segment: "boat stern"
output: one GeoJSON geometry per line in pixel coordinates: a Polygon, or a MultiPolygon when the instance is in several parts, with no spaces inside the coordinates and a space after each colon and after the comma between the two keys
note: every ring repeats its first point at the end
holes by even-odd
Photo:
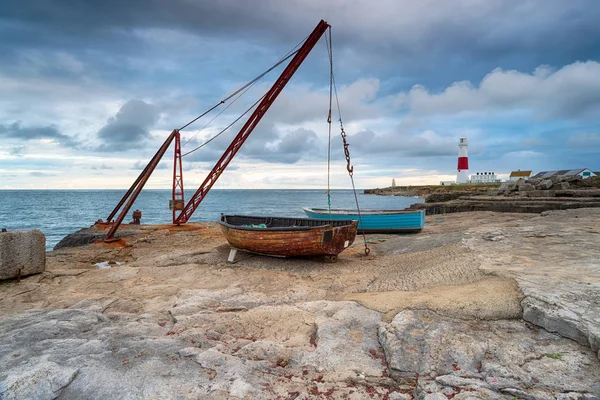
{"type": "Polygon", "coordinates": [[[357,231],[358,221],[353,220],[351,223],[343,226],[332,227],[323,231],[322,240],[322,248],[324,253],[328,255],[337,255],[347,248],[352,245],[355,239],[357,231]]]}

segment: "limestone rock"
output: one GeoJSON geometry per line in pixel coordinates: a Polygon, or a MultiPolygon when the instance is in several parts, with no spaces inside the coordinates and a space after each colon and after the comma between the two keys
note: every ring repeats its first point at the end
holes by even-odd
{"type": "Polygon", "coordinates": [[[536,186],[537,189],[546,190],[550,189],[553,185],[553,181],[550,179],[545,179],[547,180],[543,180],[537,185],[536,186]]]}
{"type": "Polygon", "coordinates": [[[591,222],[600,217],[600,209],[579,209],[578,210],[548,211],[531,220],[525,225],[493,230],[484,228],[472,229],[464,243],[470,248],[481,251],[480,258],[483,270],[491,273],[514,277],[525,297],[521,302],[524,320],[576,341],[598,353],[600,348],[600,238],[598,229],[591,222]],[[485,240],[485,235],[504,235],[504,240],[500,242],[485,240]]]}
{"type": "Polygon", "coordinates": [[[524,183],[518,186],[519,193],[520,192],[526,192],[530,191],[535,190],[535,186],[529,183],[524,183]]]}
{"type": "Polygon", "coordinates": [[[355,378],[360,375],[367,376],[382,376],[385,365],[382,364],[383,355],[380,349],[377,336],[377,329],[381,319],[380,313],[361,306],[353,302],[329,302],[322,301],[301,304],[298,306],[307,311],[312,311],[318,313],[315,320],[316,328],[314,340],[315,350],[311,352],[306,352],[293,360],[303,366],[312,366],[326,371],[329,379],[343,380],[355,378]]]}
{"type": "MultiPolygon", "coordinates": [[[[84,228],[77,231],[66,236],[55,245],[53,249],[56,250],[63,248],[76,247],[87,245],[106,238],[107,231],[96,228],[93,226],[89,228],[84,228]]],[[[135,231],[128,231],[126,227],[122,226],[119,231],[115,235],[116,238],[126,237],[135,234],[135,231]]]]}
{"type": "Polygon", "coordinates": [[[595,290],[587,285],[579,285],[574,282],[563,282],[563,288],[551,290],[547,288],[535,287],[526,283],[523,286],[526,297],[522,302],[524,320],[545,328],[549,331],[558,333],[562,336],[572,339],[586,346],[590,346],[600,356],[600,320],[598,316],[598,310],[594,304],[590,304],[590,299],[596,299],[596,304],[600,304],[600,299],[595,290]]]}
{"type": "Polygon", "coordinates": [[[518,190],[516,181],[508,181],[510,182],[505,182],[501,184],[497,191],[498,196],[499,195],[508,195],[512,192],[518,190]]]}
{"type": "Polygon", "coordinates": [[[236,357],[240,357],[253,360],[267,360],[284,366],[288,364],[291,356],[291,350],[283,346],[276,342],[270,341],[258,341],[254,342],[250,342],[235,353],[236,357]]]}
{"type": "Polygon", "coordinates": [[[0,398],[4,400],[28,399],[51,400],[60,396],[64,388],[70,384],[80,370],[76,368],[62,367],[53,362],[32,359],[24,367],[12,373],[4,380],[0,386],[0,398]]]}
{"type": "Polygon", "coordinates": [[[0,233],[0,280],[15,278],[19,276],[26,276],[43,272],[46,265],[46,257],[45,250],[46,240],[44,234],[38,230],[29,230],[25,231],[12,231],[0,233]]]}
{"type": "Polygon", "coordinates": [[[426,398],[426,393],[436,393],[457,395],[462,392],[478,391],[482,394],[499,396],[505,389],[522,388],[524,396],[547,396],[552,399],[554,393],[578,392],[592,396],[600,396],[600,362],[592,351],[584,350],[572,341],[542,330],[530,330],[523,321],[465,321],[442,317],[430,311],[406,311],[401,312],[388,324],[380,325],[379,336],[391,371],[406,379],[418,375],[417,398],[426,398]]]}
{"type": "Polygon", "coordinates": [[[196,378],[201,374],[201,368],[191,359],[178,357],[177,350],[185,346],[177,339],[164,338],[164,330],[159,325],[141,320],[126,322],[128,317],[117,323],[94,311],[70,309],[29,312],[0,322],[0,398],[19,399],[89,398],[128,398],[198,398],[206,394],[199,385],[209,383],[208,378],[196,378]]]}

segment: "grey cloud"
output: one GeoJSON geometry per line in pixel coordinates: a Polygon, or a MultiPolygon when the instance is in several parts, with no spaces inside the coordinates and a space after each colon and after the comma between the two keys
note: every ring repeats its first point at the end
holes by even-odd
{"type": "MultiPolygon", "coordinates": [[[[137,161],[132,165],[131,169],[138,170],[142,170],[147,166],[148,162],[149,161],[143,162],[145,161],[137,161]]],[[[171,166],[167,161],[162,161],[156,166],[155,170],[163,170],[167,169],[172,168],[172,164],[171,166]]]]}
{"type": "MultiPolygon", "coordinates": [[[[264,121],[265,125],[259,125],[239,150],[235,158],[241,158],[257,160],[274,163],[278,162],[292,164],[304,159],[313,159],[316,152],[325,152],[324,144],[320,142],[315,132],[302,128],[287,131],[282,133],[275,126],[272,122],[264,121]]],[[[184,158],[184,163],[189,162],[215,163],[222,155],[231,142],[231,136],[220,137],[206,146],[184,158]]]]}
{"type": "Polygon", "coordinates": [[[600,152],[600,133],[596,132],[585,132],[581,133],[577,133],[570,135],[567,141],[568,146],[571,147],[587,149],[595,149],[596,152],[600,152]]]}
{"type": "Polygon", "coordinates": [[[367,130],[348,137],[351,155],[362,158],[375,155],[397,157],[435,157],[452,155],[456,154],[457,149],[455,137],[443,137],[432,131],[425,131],[418,134],[399,133],[377,134],[372,131],[367,130]]]}
{"type": "Polygon", "coordinates": [[[116,169],[113,167],[105,164],[101,164],[99,165],[94,165],[90,166],[90,169],[95,170],[109,170],[116,169]]]}
{"type": "Polygon", "coordinates": [[[20,156],[24,154],[25,152],[26,146],[15,146],[8,150],[8,152],[9,154],[15,156],[20,156]]]}
{"type": "Polygon", "coordinates": [[[0,125],[0,137],[11,139],[18,139],[26,141],[44,139],[50,139],[68,147],[76,147],[78,143],[74,138],[60,132],[57,126],[53,125],[37,127],[23,127],[20,120],[9,125],[0,125]]]}
{"type": "Polygon", "coordinates": [[[241,2],[233,0],[217,1],[143,1],[75,2],[60,0],[30,2],[3,2],[0,6],[0,14],[10,21],[19,21],[20,33],[5,27],[9,38],[3,45],[23,47],[41,45],[51,47],[78,46],[117,50],[124,47],[130,52],[141,46],[143,40],[130,33],[142,30],[184,31],[202,37],[251,40],[270,47],[287,48],[308,33],[321,17],[325,19],[334,27],[335,55],[350,74],[358,74],[368,68],[387,74],[395,85],[409,86],[416,81],[430,83],[434,87],[448,80],[478,79],[494,67],[531,69],[541,64],[563,65],[575,59],[598,59],[600,46],[600,5],[594,0],[567,2],[560,0],[508,0],[500,2],[485,2],[432,0],[417,2],[409,1],[351,2],[340,0],[325,2],[319,0],[282,2],[268,0],[241,2]],[[50,33],[41,36],[39,30],[50,33]]]}
{"type": "Polygon", "coordinates": [[[39,177],[55,176],[55,174],[46,173],[44,172],[34,171],[29,173],[30,176],[39,177]]]}
{"type": "Polygon", "coordinates": [[[324,144],[322,144],[314,131],[301,128],[286,131],[282,133],[272,125],[268,128],[263,130],[263,135],[258,135],[252,139],[248,139],[248,146],[241,149],[240,152],[243,157],[274,163],[279,162],[289,164],[293,164],[303,159],[314,159],[316,153],[320,151],[326,151],[324,144]]]}
{"type": "Polygon", "coordinates": [[[98,149],[99,151],[122,151],[135,149],[137,147],[143,147],[150,138],[149,129],[153,127],[159,119],[160,115],[158,108],[153,105],[140,100],[133,99],[124,104],[114,117],[109,118],[106,125],[97,132],[97,138],[102,142],[98,149]]]}
{"type": "Polygon", "coordinates": [[[265,154],[260,154],[261,158],[266,161],[292,164],[297,162],[304,158],[310,159],[314,157],[316,153],[323,149],[316,133],[310,130],[301,128],[287,132],[283,135],[278,142],[271,146],[265,148],[265,154]]]}

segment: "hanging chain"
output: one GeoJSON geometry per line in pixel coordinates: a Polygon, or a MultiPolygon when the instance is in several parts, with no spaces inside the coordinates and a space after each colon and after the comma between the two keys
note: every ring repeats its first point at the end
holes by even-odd
{"type": "Polygon", "coordinates": [[[344,147],[344,151],[347,163],[347,168],[352,184],[354,194],[360,223],[363,227],[362,231],[364,243],[365,251],[364,249],[365,255],[369,255],[370,249],[367,243],[366,236],[364,230],[364,226],[362,223],[362,218],[359,205],[354,182],[353,177],[353,167],[351,164],[349,149],[349,145],[346,140],[346,136],[347,136],[343,127],[341,116],[339,122],[340,122],[341,136],[343,141],[344,147]]]}
{"type": "MultiPolygon", "coordinates": [[[[333,94],[335,94],[341,132],[341,136],[343,141],[344,152],[347,163],[347,168],[351,181],[356,204],[360,225],[363,226],[362,232],[364,245],[365,249],[364,248],[365,255],[370,255],[370,249],[367,243],[365,232],[357,196],[353,175],[353,167],[351,164],[349,149],[349,145],[346,139],[347,135],[343,126],[341,114],[333,70],[332,42],[331,37],[331,27],[329,27],[329,32],[328,50],[330,65],[330,105],[328,117],[328,123],[331,130],[331,116],[332,100],[333,94]]],[[[328,156],[328,200],[329,198],[329,154],[328,156]]]]}
{"type": "Polygon", "coordinates": [[[350,176],[351,178],[353,175],[353,167],[351,164],[351,162],[349,150],[349,145],[346,140],[346,134],[342,124],[341,119],[340,120],[341,135],[343,142],[345,156],[347,163],[347,169],[350,176]]]}

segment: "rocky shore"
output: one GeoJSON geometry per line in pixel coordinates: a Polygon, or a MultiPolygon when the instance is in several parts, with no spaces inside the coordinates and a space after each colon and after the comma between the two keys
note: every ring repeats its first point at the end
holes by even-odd
{"type": "MultiPolygon", "coordinates": [[[[97,243],[66,247],[47,253],[47,271],[20,281],[0,281],[0,399],[102,398],[157,399],[501,399],[600,399],[600,208],[582,208],[538,214],[479,212],[429,216],[424,232],[414,235],[368,235],[372,252],[365,257],[359,239],[332,264],[316,259],[281,259],[247,255],[234,264],[226,263],[229,248],[215,224],[189,224],[185,226],[126,226],[123,239],[111,244],[97,243]]],[[[95,227],[80,233],[82,237],[101,233],[95,227]]]]}
{"type": "Polygon", "coordinates": [[[558,177],[554,176],[550,179],[507,182],[500,185],[464,185],[416,187],[412,189],[403,187],[365,190],[365,193],[381,195],[420,196],[424,198],[425,202],[411,205],[410,209],[424,209],[428,215],[473,211],[513,212],[518,213],[540,213],[544,211],[600,207],[600,177],[595,177],[583,180],[578,176],[558,177]]]}

